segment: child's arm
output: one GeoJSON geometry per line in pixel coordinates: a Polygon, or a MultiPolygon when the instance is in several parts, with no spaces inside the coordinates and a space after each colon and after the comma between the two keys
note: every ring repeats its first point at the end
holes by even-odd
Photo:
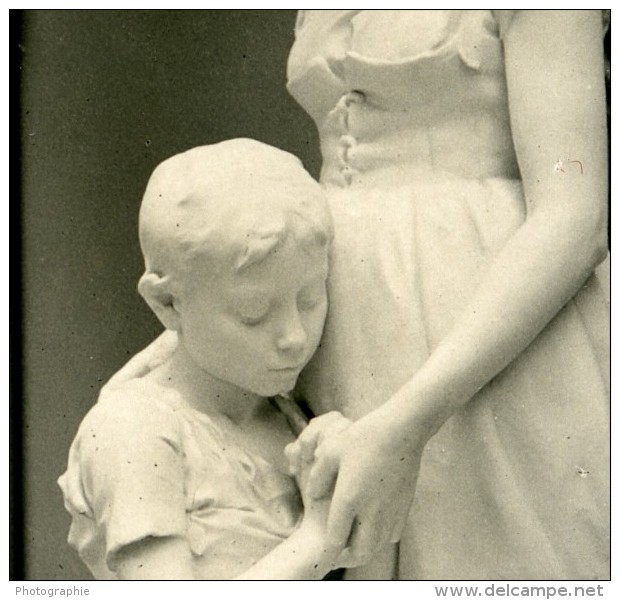
{"type": "MultiPolygon", "coordinates": [[[[329,500],[309,501],[301,525],[293,534],[236,579],[249,580],[320,580],[331,570],[341,565],[336,563],[337,554],[326,550],[325,546],[327,517],[329,510],[329,500]]],[[[117,552],[116,563],[117,573],[120,579],[131,580],[193,580],[192,555],[186,538],[169,536],[160,538],[151,537],[134,543],[117,552]]],[[[307,475],[308,469],[302,467],[301,478],[307,475]]]]}
{"type": "MultiPolygon", "coordinates": [[[[326,506],[320,518],[323,524],[320,528],[316,526],[316,521],[304,519],[301,526],[288,538],[244,573],[235,578],[244,580],[320,580],[331,570],[337,567],[335,554],[327,552],[324,547],[324,526],[327,518],[328,506],[326,506]]],[[[194,580],[190,547],[186,539],[175,537],[165,538],[149,538],[133,544],[119,551],[117,561],[117,573],[120,579],[127,580],[194,580]]]]}
{"type": "MultiPolygon", "coordinates": [[[[328,552],[325,548],[327,518],[330,504],[330,499],[312,500],[306,494],[306,482],[312,461],[312,448],[332,432],[340,431],[351,423],[338,413],[330,413],[312,421],[300,439],[304,445],[305,452],[296,469],[305,509],[302,523],[289,537],[237,578],[251,580],[293,580],[322,579],[332,568],[346,566],[336,551],[328,552]]],[[[177,526],[176,534],[149,535],[117,549],[112,558],[112,566],[119,578],[127,580],[194,580],[193,560],[188,541],[177,526]]],[[[114,444],[108,444],[106,432],[99,428],[95,437],[87,436],[88,442],[100,446],[113,446],[115,459],[100,465],[113,481],[118,482],[118,471],[128,471],[122,479],[135,482],[122,499],[158,497],[157,486],[150,488],[151,479],[140,476],[157,462],[158,482],[160,473],[170,471],[170,478],[182,467],[176,461],[177,451],[173,451],[168,443],[155,442],[146,449],[143,440],[133,452],[133,436],[128,435],[113,436],[114,444]],[[144,457],[144,449],[149,458],[144,457]]],[[[142,422],[147,431],[168,431],[167,427],[157,417],[157,411],[141,410],[142,422]]],[[[124,413],[124,419],[106,419],[104,424],[116,433],[136,422],[124,413]]],[[[123,401],[122,406],[129,410],[139,402],[134,397],[133,402],[123,401]]],[[[171,439],[171,434],[166,434],[165,439],[171,439]]],[[[101,468],[97,480],[101,478],[101,468]]]]}
{"type": "MultiPolygon", "coordinates": [[[[348,564],[346,554],[339,556],[336,551],[325,549],[326,528],[330,499],[313,500],[306,493],[308,477],[314,456],[314,452],[322,440],[351,426],[351,422],[336,411],[313,419],[295,442],[287,447],[287,455],[291,464],[291,471],[296,475],[302,494],[305,509],[303,521],[293,534],[236,579],[245,580],[320,580],[330,571],[339,567],[357,566],[359,562],[348,564]]],[[[132,544],[118,553],[116,562],[118,575],[121,579],[136,580],[152,579],[193,580],[191,552],[187,540],[181,537],[150,538],[132,544]]]]}
{"type": "Polygon", "coordinates": [[[341,553],[327,547],[327,522],[332,498],[313,499],[308,493],[308,480],[313,462],[311,454],[321,441],[327,437],[350,426],[352,422],[335,412],[313,419],[296,441],[287,448],[289,458],[294,455],[299,457],[299,461],[290,468],[294,470],[302,496],[304,507],[304,516],[300,527],[286,540],[237,579],[256,580],[268,579],[279,580],[305,580],[322,579],[331,569],[358,566],[363,563],[358,556],[353,557],[349,550],[345,550],[341,553]]]}
{"type": "MultiPolygon", "coordinates": [[[[122,579],[137,580],[165,579],[170,580],[194,580],[193,556],[185,534],[186,528],[182,450],[183,446],[177,423],[172,411],[132,387],[111,392],[100,400],[82,424],[76,449],[79,455],[70,460],[78,471],[78,488],[86,487],[98,525],[105,529],[108,567],[122,579]]],[[[305,464],[300,470],[300,485],[306,509],[302,523],[292,535],[239,577],[245,579],[321,579],[335,566],[337,554],[325,552],[324,546],[329,500],[308,501],[305,492],[305,480],[310,464],[305,464]]],[[[238,573],[231,572],[231,578],[238,573]]]]}
{"type": "Polygon", "coordinates": [[[119,578],[123,580],[194,580],[192,565],[191,551],[186,538],[169,536],[161,538],[150,537],[131,544],[118,552],[116,562],[116,571],[119,578]]]}
{"type": "Polygon", "coordinates": [[[331,570],[336,568],[358,566],[360,561],[351,562],[352,558],[346,549],[342,554],[326,547],[327,521],[331,498],[312,499],[307,492],[308,480],[314,460],[314,453],[322,441],[328,437],[346,429],[353,423],[337,412],[331,412],[311,420],[295,442],[286,447],[286,455],[289,460],[290,472],[295,475],[302,494],[304,509],[304,517],[301,525],[290,537],[238,578],[247,580],[278,579],[306,580],[321,579],[331,570]]]}
{"type": "Polygon", "coordinates": [[[327,517],[329,509],[329,501],[322,500],[316,503],[315,509],[311,511],[307,510],[301,525],[293,534],[248,570],[236,578],[243,580],[319,580],[326,576],[328,572],[340,566],[336,561],[338,553],[333,551],[328,551],[325,546],[327,517]]]}

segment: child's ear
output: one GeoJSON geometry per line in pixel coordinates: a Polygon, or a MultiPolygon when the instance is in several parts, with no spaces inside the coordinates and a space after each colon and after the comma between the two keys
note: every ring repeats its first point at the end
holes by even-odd
{"type": "Polygon", "coordinates": [[[178,331],[180,328],[180,315],[175,305],[177,300],[176,295],[171,288],[170,278],[166,276],[162,277],[155,273],[151,272],[146,272],[139,281],[138,286],[138,291],[156,315],[162,324],[169,330],[178,331]]]}

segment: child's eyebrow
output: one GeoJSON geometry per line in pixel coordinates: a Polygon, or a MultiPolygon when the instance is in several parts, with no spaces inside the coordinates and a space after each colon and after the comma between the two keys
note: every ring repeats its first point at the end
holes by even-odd
{"type": "Polygon", "coordinates": [[[308,281],[304,288],[311,288],[315,287],[319,288],[324,286],[325,285],[327,281],[327,277],[325,275],[321,274],[319,275],[318,275],[314,278],[308,281]]]}
{"type": "Polygon", "coordinates": [[[270,301],[269,296],[265,293],[257,290],[253,291],[244,290],[243,293],[233,293],[232,295],[231,302],[237,310],[260,310],[269,308],[270,301]]]}

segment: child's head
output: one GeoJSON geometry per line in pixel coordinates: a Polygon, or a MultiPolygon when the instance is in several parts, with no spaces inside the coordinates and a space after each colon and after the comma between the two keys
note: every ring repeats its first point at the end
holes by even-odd
{"type": "Polygon", "coordinates": [[[331,219],[320,187],[303,168],[299,160],[288,153],[252,140],[240,139],[196,148],[172,157],[158,166],[148,183],[140,213],[140,237],[146,268],[139,284],[139,291],[165,326],[178,332],[181,346],[196,366],[216,377],[242,388],[265,396],[289,390],[318,345],[326,311],[327,256],[332,234],[331,219]]]}

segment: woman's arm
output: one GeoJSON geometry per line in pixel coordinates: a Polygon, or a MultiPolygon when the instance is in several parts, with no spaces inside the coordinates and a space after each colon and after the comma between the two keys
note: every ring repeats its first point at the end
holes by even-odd
{"type": "Polygon", "coordinates": [[[143,377],[166,361],[175,352],[178,342],[177,332],[166,330],[147,346],[135,355],[118,371],[108,380],[102,389],[102,393],[107,392],[116,387],[132,379],[143,377]]]}
{"type": "MultiPolygon", "coordinates": [[[[521,11],[514,19],[504,41],[512,132],[522,177],[527,209],[525,222],[508,242],[495,261],[467,309],[415,378],[393,399],[415,396],[415,419],[427,412],[431,429],[436,430],[454,409],[468,400],[493,377],[520,354],[585,282],[607,253],[607,169],[605,99],[600,11],[521,11]],[[560,160],[564,170],[556,168],[560,160]]],[[[411,403],[404,401],[402,409],[411,403]]]]}
{"type": "Polygon", "coordinates": [[[607,171],[605,101],[600,11],[524,11],[516,15],[504,40],[511,121],[527,206],[526,219],[495,260],[476,293],[454,327],[412,379],[385,404],[336,437],[327,440],[316,452],[317,461],[311,477],[312,492],[320,496],[338,475],[329,521],[330,543],[343,548],[353,524],[354,549],[363,553],[393,533],[396,539],[412,498],[422,447],[452,413],[517,357],[533,340],[583,284],[607,252],[607,171]],[[555,168],[561,160],[564,169],[555,168]]]}

